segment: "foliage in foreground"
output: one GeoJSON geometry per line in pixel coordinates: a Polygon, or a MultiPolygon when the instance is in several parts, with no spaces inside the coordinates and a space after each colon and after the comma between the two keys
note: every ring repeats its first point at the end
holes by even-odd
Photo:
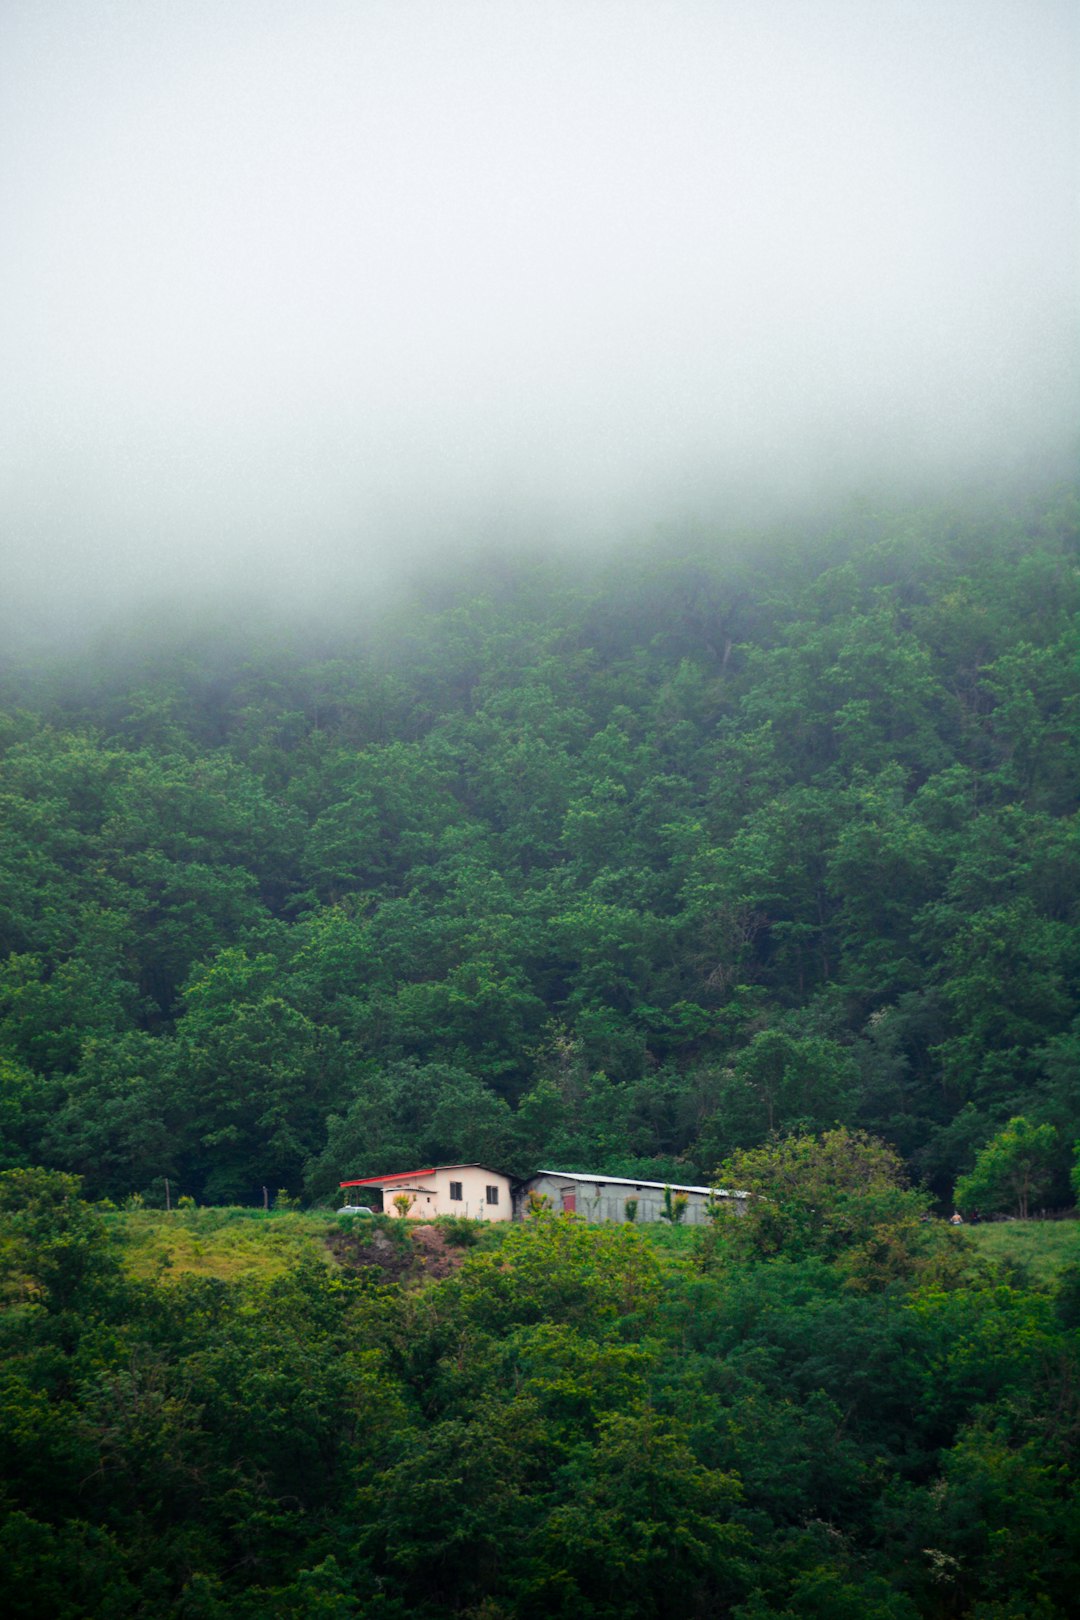
{"type": "Polygon", "coordinates": [[[1080,1374],[1080,1275],[1075,1266],[1049,1291],[997,1270],[939,1222],[909,1221],[916,1204],[872,1143],[854,1144],[871,1185],[839,1191],[826,1241],[811,1243],[801,1219],[830,1144],[757,1166],[793,1212],[790,1224],[725,1220],[702,1232],[597,1226],[545,1213],[501,1233],[498,1248],[468,1249],[453,1276],[421,1288],[388,1287],[369,1269],[348,1273],[308,1260],[268,1280],[133,1280],[119,1263],[102,1216],[80,1201],[72,1179],[33,1170],[0,1175],[2,1560],[9,1613],[26,1620],[151,1620],[434,1620],[438,1618],[652,1620],[675,1613],[746,1620],[1015,1620],[1066,1620],[1080,1580],[1076,1487],[1080,1374]]]}

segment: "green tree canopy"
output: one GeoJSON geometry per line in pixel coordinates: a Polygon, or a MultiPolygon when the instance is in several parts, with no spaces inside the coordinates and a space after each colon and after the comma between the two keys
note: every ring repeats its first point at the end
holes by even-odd
{"type": "Polygon", "coordinates": [[[1034,1202],[1048,1190],[1058,1149],[1057,1132],[1051,1124],[1036,1125],[1023,1116],[1016,1116],[979,1151],[972,1171],[958,1180],[955,1189],[955,1202],[958,1209],[965,1212],[989,1213],[1012,1210],[1022,1219],[1027,1219],[1034,1202]]]}

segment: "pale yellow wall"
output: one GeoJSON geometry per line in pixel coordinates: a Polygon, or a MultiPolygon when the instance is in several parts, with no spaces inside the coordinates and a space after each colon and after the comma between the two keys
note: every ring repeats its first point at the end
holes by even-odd
{"type": "Polygon", "coordinates": [[[416,1219],[430,1218],[442,1212],[438,1206],[438,1193],[433,1177],[418,1183],[392,1183],[382,1188],[384,1213],[396,1219],[399,1213],[393,1202],[396,1194],[409,1194],[414,1200],[407,1217],[416,1219]]]}
{"type": "Polygon", "coordinates": [[[392,1200],[397,1193],[409,1193],[415,1200],[408,1212],[408,1219],[428,1219],[438,1215],[455,1215],[488,1220],[508,1220],[512,1218],[511,1185],[509,1177],[494,1171],[471,1167],[436,1170],[435,1176],[413,1183],[391,1183],[383,1187],[384,1212],[395,1219],[399,1216],[392,1200]],[[493,1207],[486,1204],[486,1187],[490,1185],[499,1187],[499,1203],[493,1207]],[[450,1181],[462,1182],[462,1198],[459,1202],[450,1198],[450,1181]]]}
{"type": "Polygon", "coordinates": [[[438,1214],[463,1215],[474,1219],[509,1220],[512,1216],[510,1178],[495,1171],[474,1167],[462,1167],[458,1169],[438,1170],[435,1177],[438,1188],[438,1214]],[[499,1186],[499,1203],[494,1206],[486,1205],[485,1190],[488,1185],[499,1186]],[[461,1181],[463,1198],[460,1202],[450,1200],[450,1181],[461,1181]]]}

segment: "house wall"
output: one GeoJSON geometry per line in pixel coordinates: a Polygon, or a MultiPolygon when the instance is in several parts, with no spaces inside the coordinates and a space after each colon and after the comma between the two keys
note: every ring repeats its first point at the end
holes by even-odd
{"type": "MultiPolygon", "coordinates": [[[[589,1222],[625,1223],[626,1219],[625,1205],[629,1198],[637,1199],[637,1222],[658,1221],[664,1210],[663,1188],[607,1183],[602,1179],[575,1182],[558,1176],[541,1175],[531,1178],[525,1185],[519,1203],[523,1213],[527,1212],[529,1191],[546,1197],[552,1210],[558,1214],[569,1208],[567,1197],[572,1198],[575,1212],[589,1222]]],[[[682,1224],[698,1225],[707,1223],[710,1218],[706,1212],[707,1194],[687,1193],[688,1201],[682,1224]]],[[[742,1199],[729,1198],[724,1201],[731,1214],[742,1214],[742,1199]]]]}
{"type": "Polygon", "coordinates": [[[399,1213],[392,1201],[397,1194],[407,1194],[413,1198],[413,1203],[407,1213],[409,1219],[429,1219],[441,1212],[438,1206],[438,1190],[434,1178],[427,1178],[423,1181],[410,1183],[392,1182],[381,1188],[383,1212],[390,1217],[397,1218],[399,1213]]]}
{"type": "Polygon", "coordinates": [[[510,1220],[513,1214],[510,1177],[483,1167],[463,1166],[457,1168],[437,1170],[435,1179],[438,1189],[438,1213],[444,1215],[460,1215],[475,1219],[503,1221],[510,1220]],[[462,1186],[462,1198],[459,1202],[450,1198],[450,1181],[460,1182],[462,1186]],[[498,1203],[490,1206],[485,1199],[487,1186],[498,1187],[498,1203]]]}
{"type": "MultiPolygon", "coordinates": [[[[625,1223],[627,1199],[636,1198],[638,1222],[658,1221],[664,1213],[664,1187],[607,1181],[602,1177],[574,1181],[557,1174],[538,1174],[512,1192],[512,1180],[504,1174],[482,1166],[443,1167],[422,1178],[388,1180],[380,1189],[385,1213],[395,1218],[394,1195],[406,1193],[414,1199],[406,1215],[412,1219],[430,1219],[436,1216],[464,1216],[472,1219],[506,1221],[527,1215],[530,1191],[547,1199],[549,1207],[558,1214],[571,1208],[583,1218],[594,1223],[625,1223]],[[496,1204],[488,1204],[485,1191],[491,1185],[499,1190],[496,1204]],[[461,1184],[462,1198],[450,1199],[450,1188],[453,1181],[461,1184]]],[[[683,1224],[700,1225],[708,1221],[708,1192],[688,1192],[683,1224]]],[[[730,1197],[723,1200],[726,1209],[734,1216],[742,1214],[746,1203],[742,1198],[730,1197]]]]}
{"type": "Polygon", "coordinates": [[[510,1220],[513,1215],[511,1181],[507,1175],[483,1167],[463,1166],[436,1170],[433,1175],[420,1180],[387,1182],[381,1189],[384,1214],[394,1218],[399,1218],[392,1199],[398,1194],[408,1194],[414,1199],[407,1213],[407,1219],[423,1219],[453,1215],[485,1220],[510,1220]],[[486,1190],[490,1185],[498,1188],[498,1202],[492,1206],[487,1203],[486,1190]],[[451,1182],[461,1182],[462,1197],[459,1201],[450,1198],[451,1182]]]}

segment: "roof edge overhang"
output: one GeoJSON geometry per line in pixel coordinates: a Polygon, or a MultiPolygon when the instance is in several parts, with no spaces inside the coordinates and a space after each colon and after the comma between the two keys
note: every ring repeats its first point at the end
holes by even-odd
{"type": "Polygon", "coordinates": [[[601,1185],[626,1186],[643,1189],[670,1190],[674,1193],[684,1192],[730,1198],[744,1198],[749,1195],[744,1191],[708,1186],[668,1183],[598,1174],[546,1169],[542,1169],[535,1172],[533,1177],[526,1178],[526,1182],[538,1176],[546,1176],[571,1181],[601,1185]]]}
{"type": "Polygon", "coordinates": [[[429,1177],[435,1174],[435,1166],[431,1168],[349,1180],[339,1182],[339,1187],[343,1188],[355,1186],[381,1186],[387,1183],[415,1180],[429,1177]]]}
{"type": "Polygon", "coordinates": [[[354,1186],[379,1186],[390,1183],[431,1177],[438,1171],[451,1171],[477,1168],[504,1177],[508,1180],[513,1179],[505,1172],[477,1162],[442,1165],[364,1178],[339,1181],[339,1188],[354,1186]]]}

